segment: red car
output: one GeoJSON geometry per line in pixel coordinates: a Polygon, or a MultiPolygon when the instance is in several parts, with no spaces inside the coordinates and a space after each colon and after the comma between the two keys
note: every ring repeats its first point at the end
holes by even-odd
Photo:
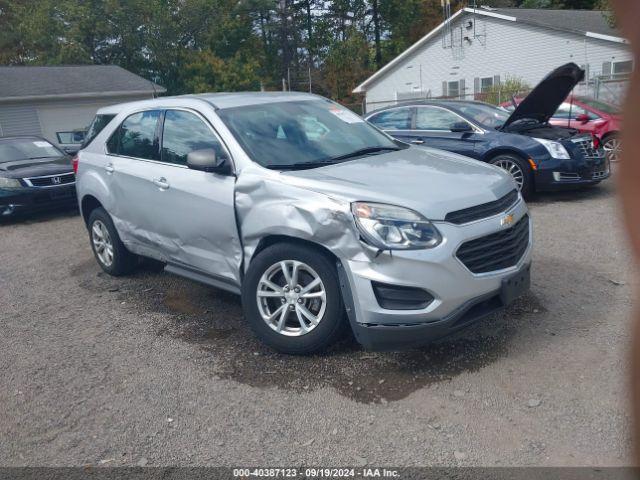
{"type": "MultiPolygon", "coordinates": [[[[587,97],[569,97],[561,105],[549,122],[554,125],[572,128],[584,133],[592,133],[601,139],[604,148],[610,161],[616,162],[620,157],[622,150],[619,136],[622,119],[618,108],[607,103],[587,97]]],[[[500,105],[511,112],[514,108],[512,102],[505,102],[500,105]]],[[[516,98],[515,102],[519,104],[522,98],[516,98]]]]}

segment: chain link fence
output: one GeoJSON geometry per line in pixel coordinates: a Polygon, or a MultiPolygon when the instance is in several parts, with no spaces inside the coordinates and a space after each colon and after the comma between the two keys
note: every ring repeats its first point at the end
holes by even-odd
{"type": "MultiPolygon", "coordinates": [[[[386,100],[372,101],[363,100],[358,103],[343,103],[344,106],[361,115],[386,107],[413,100],[443,100],[447,99],[479,101],[508,108],[513,105],[513,100],[520,100],[527,96],[532,89],[528,88],[509,89],[498,85],[484,92],[466,93],[454,96],[432,96],[430,91],[422,95],[418,93],[413,97],[406,93],[402,94],[400,99],[396,98],[386,100]]],[[[629,80],[629,75],[608,75],[592,77],[589,81],[581,83],[574,88],[573,95],[591,97],[619,107],[623,102],[629,80]]]]}

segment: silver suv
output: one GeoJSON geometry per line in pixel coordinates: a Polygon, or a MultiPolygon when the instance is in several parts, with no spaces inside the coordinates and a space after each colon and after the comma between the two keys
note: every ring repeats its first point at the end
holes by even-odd
{"type": "Polygon", "coordinates": [[[511,177],[499,168],[443,151],[413,147],[393,139],[350,111],[322,97],[296,93],[239,93],[163,98],[120,105],[117,114],[79,154],[76,161],[78,198],[95,256],[102,269],[113,276],[131,272],[139,255],[164,262],[166,271],[241,295],[246,320],[259,339],[280,352],[300,354],[315,352],[334,342],[348,325],[359,342],[369,349],[391,349],[418,346],[449,334],[506,305],[528,288],[531,253],[531,226],[526,206],[511,177]]]}

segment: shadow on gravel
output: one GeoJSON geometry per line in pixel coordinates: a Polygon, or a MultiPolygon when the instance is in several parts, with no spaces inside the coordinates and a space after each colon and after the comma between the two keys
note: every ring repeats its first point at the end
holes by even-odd
{"type": "Polygon", "coordinates": [[[66,208],[62,208],[30,213],[23,213],[8,217],[0,216],[0,226],[5,225],[10,225],[19,224],[26,225],[54,220],[74,217],[79,215],[79,209],[76,207],[70,207],[66,208]]]}
{"type": "Polygon", "coordinates": [[[597,185],[553,192],[546,192],[536,193],[532,198],[527,201],[528,206],[532,206],[567,202],[567,203],[587,201],[597,201],[611,197],[612,193],[616,188],[612,179],[608,179],[602,183],[597,185]]]}
{"type": "Polygon", "coordinates": [[[144,313],[152,312],[166,314],[169,321],[157,326],[157,334],[178,338],[198,346],[206,353],[207,363],[215,376],[262,388],[274,387],[301,392],[331,386],[341,394],[359,402],[369,403],[373,402],[382,403],[401,399],[428,384],[449,379],[462,372],[476,370],[506,355],[509,342],[521,323],[518,319],[534,311],[544,311],[535,296],[529,295],[521,299],[504,314],[496,315],[448,339],[424,349],[401,352],[368,352],[363,350],[352,337],[347,337],[323,354],[305,357],[283,355],[273,352],[255,339],[243,319],[239,297],[163,273],[157,264],[145,263],[134,276],[126,278],[112,278],[98,270],[97,266],[92,261],[83,263],[71,271],[84,289],[111,295],[144,313]]]}
{"type": "MultiPolygon", "coordinates": [[[[142,315],[151,313],[160,314],[162,320],[154,325],[158,335],[181,339],[199,347],[204,352],[202,363],[215,376],[262,388],[274,387],[300,392],[332,386],[342,395],[363,403],[383,403],[401,399],[424,386],[449,379],[463,372],[473,372],[504,357],[514,350],[534,353],[558,334],[556,341],[569,341],[576,331],[558,323],[553,312],[547,312],[541,300],[533,293],[524,296],[502,313],[493,316],[449,338],[423,349],[400,352],[366,352],[351,338],[346,338],[323,354],[306,357],[287,356],[273,352],[255,339],[243,319],[239,297],[161,272],[161,266],[145,263],[132,278],[112,278],[100,271],[92,261],[80,265],[70,272],[78,278],[81,287],[108,295],[114,295],[129,308],[134,308],[142,315]],[[514,346],[515,335],[521,335],[514,346]]],[[[590,326],[580,311],[586,304],[592,313],[589,318],[596,317],[599,307],[603,312],[609,307],[593,297],[592,292],[578,290],[572,293],[573,304],[568,307],[575,311],[575,320],[583,330],[590,326]]],[[[543,259],[535,266],[544,271],[552,265],[566,276],[559,281],[578,285],[582,278],[595,272],[586,272],[577,265],[558,265],[558,259],[543,259]]],[[[603,289],[616,288],[609,282],[603,282],[603,289]]],[[[534,285],[532,291],[536,292],[534,268],[534,285]]]]}

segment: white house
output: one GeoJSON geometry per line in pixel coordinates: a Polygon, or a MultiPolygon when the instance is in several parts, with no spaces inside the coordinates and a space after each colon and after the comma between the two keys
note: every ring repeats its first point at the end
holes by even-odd
{"type": "Polygon", "coordinates": [[[125,102],[150,98],[164,92],[165,89],[135,74],[115,65],[81,65],[79,66],[0,66],[0,136],[27,135],[39,135],[59,145],[78,144],[82,139],[83,135],[82,131],[88,127],[98,109],[104,106],[125,102]]]}
{"type": "Polygon", "coordinates": [[[617,79],[629,73],[633,67],[632,57],[626,41],[607,22],[602,11],[499,8],[477,8],[464,8],[453,15],[357,87],[353,92],[366,94],[366,110],[370,111],[406,99],[443,97],[481,99],[483,91],[509,77],[518,77],[533,87],[550,71],[565,63],[574,62],[586,70],[587,81],[576,89],[576,93],[596,95],[601,91],[609,95],[620,95],[620,83],[617,79]],[[612,82],[605,89],[601,82],[612,82]]]}

